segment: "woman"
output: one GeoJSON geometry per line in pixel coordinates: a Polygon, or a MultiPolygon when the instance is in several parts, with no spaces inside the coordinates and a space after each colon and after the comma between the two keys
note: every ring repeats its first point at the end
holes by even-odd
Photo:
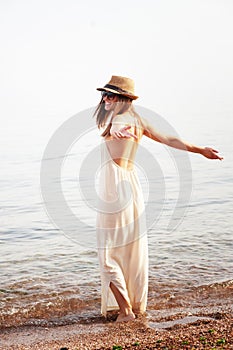
{"type": "Polygon", "coordinates": [[[134,83],[132,79],[119,76],[112,76],[111,80],[102,88],[96,89],[102,92],[102,98],[95,112],[97,126],[104,129],[102,135],[104,139],[101,155],[102,159],[102,166],[100,172],[100,201],[97,217],[97,233],[98,253],[100,266],[102,291],[101,312],[105,317],[108,310],[120,309],[117,322],[134,320],[137,314],[142,314],[146,311],[148,282],[148,263],[147,240],[142,191],[133,165],[138,145],[143,135],[163,144],[179,149],[200,154],[210,159],[222,159],[216,150],[209,147],[198,147],[174,137],[166,136],[161,134],[145,120],[138,115],[133,108],[132,101],[138,98],[134,92],[134,83]]]}

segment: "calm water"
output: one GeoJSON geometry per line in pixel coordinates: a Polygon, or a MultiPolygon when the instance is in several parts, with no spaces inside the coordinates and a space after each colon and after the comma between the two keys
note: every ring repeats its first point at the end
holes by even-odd
{"type": "MultiPolygon", "coordinates": [[[[84,178],[78,183],[78,174],[80,165],[95,144],[98,144],[99,136],[93,130],[90,135],[82,138],[82,144],[74,145],[66,159],[62,175],[62,185],[66,200],[73,212],[83,220],[86,228],[75,227],[73,234],[65,234],[52,224],[46,213],[40,192],[40,182],[39,175],[42,155],[49,137],[35,139],[30,149],[20,141],[22,135],[15,135],[15,145],[9,142],[6,134],[2,135],[5,146],[1,159],[1,205],[0,264],[1,268],[0,313],[1,326],[25,324],[65,323],[91,319],[99,316],[100,304],[100,284],[97,255],[95,247],[95,212],[84,203],[78,189],[89,187],[88,181],[84,178]]],[[[213,145],[220,149],[225,158],[223,162],[207,160],[198,155],[189,155],[192,168],[192,192],[190,200],[184,205],[177,228],[169,231],[167,226],[176,206],[180,182],[176,163],[166,149],[157,143],[144,141],[143,147],[148,147],[159,163],[165,185],[165,193],[162,206],[157,197],[157,203],[148,203],[148,185],[142,169],[138,169],[147,205],[147,213],[149,220],[155,215],[156,219],[149,231],[150,274],[148,308],[152,312],[176,312],[182,308],[187,310],[194,309],[204,303],[199,299],[203,292],[212,297],[208,304],[216,305],[221,294],[221,304],[231,305],[232,301],[232,276],[233,266],[232,251],[233,168],[232,145],[232,128],[228,116],[219,120],[210,128],[201,118],[192,124],[192,130],[189,129],[188,122],[182,131],[186,139],[204,145],[213,145]]],[[[184,124],[178,120],[174,122],[178,130],[184,124]]],[[[158,189],[160,179],[155,173],[154,180],[158,189]]]]}

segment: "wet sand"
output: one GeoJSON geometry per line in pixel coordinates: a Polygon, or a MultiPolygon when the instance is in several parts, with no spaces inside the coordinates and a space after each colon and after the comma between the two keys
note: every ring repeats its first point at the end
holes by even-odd
{"type": "Polygon", "coordinates": [[[14,327],[1,331],[0,344],[0,350],[35,350],[39,349],[54,350],[72,350],[107,349],[111,350],[130,349],[193,349],[233,349],[233,318],[230,311],[195,315],[177,315],[158,320],[150,317],[142,317],[130,322],[124,323],[115,323],[113,319],[117,316],[113,314],[107,321],[101,318],[96,320],[92,319],[90,324],[77,324],[55,327],[40,327],[32,326],[14,328],[14,327]]]}

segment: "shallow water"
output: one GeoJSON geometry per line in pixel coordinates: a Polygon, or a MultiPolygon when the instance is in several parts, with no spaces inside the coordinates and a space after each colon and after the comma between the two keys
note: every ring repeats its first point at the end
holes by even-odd
{"type": "MultiPolygon", "coordinates": [[[[40,191],[39,175],[42,153],[46,144],[42,142],[28,152],[22,147],[8,148],[9,152],[2,157],[1,186],[0,213],[1,223],[0,246],[1,285],[0,290],[0,327],[27,324],[63,324],[77,322],[85,322],[100,317],[100,282],[97,255],[95,245],[95,213],[84,203],[77,187],[88,188],[89,184],[87,178],[77,181],[79,166],[93,147],[93,143],[99,138],[93,131],[92,143],[89,138],[83,140],[83,145],[74,146],[66,159],[63,169],[62,185],[67,202],[72,210],[86,224],[80,229],[76,226],[67,236],[52,224],[46,214],[40,191]]],[[[198,155],[190,155],[192,167],[192,191],[190,200],[185,203],[176,226],[170,231],[167,226],[175,210],[180,183],[180,177],[173,159],[161,145],[144,142],[144,146],[149,147],[160,165],[162,176],[154,176],[154,189],[158,188],[162,177],[165,187],[165,198],[152,196],[152,202],[147,202],[148,194],[147,181],[140,168],[138,169],[145,197],[149,227],[149,256],[150,254],[148,312],[162,317],[169,314],[204,308],[216,310],[222,306],[230,307],[233,301],[232,282],[232,272],[233,268],[232,253],[233,166],[231,148],[231,129],[227,118],[214,137],[208,133],[208,128],[193,130],[198,133],[201,142],[220,146],[225,158],[223,162],[206,160],[198,155]]]]}

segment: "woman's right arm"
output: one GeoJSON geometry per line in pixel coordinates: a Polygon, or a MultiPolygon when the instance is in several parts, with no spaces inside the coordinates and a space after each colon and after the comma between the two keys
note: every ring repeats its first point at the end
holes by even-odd
{"type": "Polygon", "coordinates": [[[222,160],[223,158],[218,155],[218,151],[210,147],[199,147],[173,136],[168,136],[160,133],[146,120],[142,118],[143,130],[144,128],[143,135],[144,135],[150,138],[155,141],[159,142],[171,147],[182,150],[195,153],[198,153],[210,159],[217,159],[222,160]]]}

